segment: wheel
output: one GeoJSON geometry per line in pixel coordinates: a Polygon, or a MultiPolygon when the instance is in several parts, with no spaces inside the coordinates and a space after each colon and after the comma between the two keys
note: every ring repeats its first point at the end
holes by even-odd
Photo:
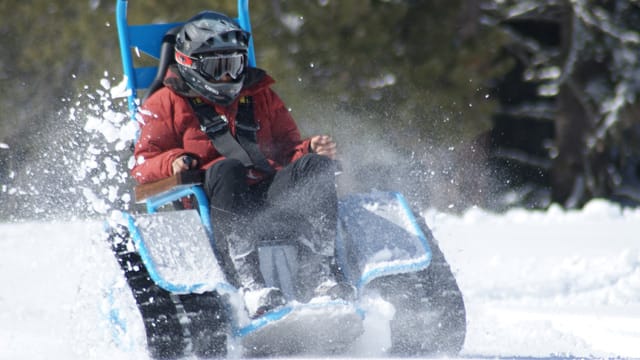
{"type": "Polygon", "coordinates": [[[394,305],[396,312],[391,322],[391,354],[399,356],[456,356],[462,348],[466,333],[466,313],[463,298],[452,272],[442,253],[425,223],[420,220],[420,224],[426,236],[432,252],[431,264],[427,269],[418,272],[387,276],[373,280],[368,286],[379,291],[382,297],[394,305]]]}
{"type": "Polygon", "coordinates": [[[226,335],[228,331],[228,322],[224,312],[224,307],[218,294],[214,292],[200,294],[174,295],[155,284],[151,278],[140,256],[134,249],[128,229],[122,225],[110,230],[109,238],[114,254],[124,274],[143,319],[146,334],[148,351],[153,359],[172,359],[182,357],[191,353],[203,357],[224,357],[226,353],[226,335]]]}

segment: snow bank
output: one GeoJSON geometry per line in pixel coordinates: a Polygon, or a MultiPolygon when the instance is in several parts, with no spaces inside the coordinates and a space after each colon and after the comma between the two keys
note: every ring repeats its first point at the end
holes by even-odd
{"type": "Polygon", "coordinates": [[[555,206],[546,211],[512,210],[499,216],[476,208],[459,217],[433,213],[425,215],[456,275],[468,308],[468,334],[464,354],[500,356],[610,356],[639,357],[640,353],[640,245],[638,238],[640,227],[640,210],[624,209],[604,201],[594,200],[581,211],[565,211],[555,206]]]}
{"type": "MultiPolygon", "coordinates": [[[[499,216],[476,208],[459,217],[426,210],[425,215],[456,275],[466,301],[468,314],[468,333],[462,355],[468,357],[640,357],[640,243],[637,236],[640,225],[640,210],[624,209],[602,201],[592,201],[583,211],[564,211],[556,206],[545,212],[513,210],[499,216]]],[[[126,285],[118,275],[118,267],[101,235],[102,223],[93,221],[35,223],[0,223],[0,308],[0,359],[145,359],[144,336],[140,326],[137,339],[130,339],[124,348],[115,345],[105,314],[109,294],[105,289],[121,288],[122,300],[130,306],[128,317],[136,316],[126,285]]],[[[388,346],[388,339],[367,339],[353,357],[365,357],[377,354],[375,346],[388,346]]]]}

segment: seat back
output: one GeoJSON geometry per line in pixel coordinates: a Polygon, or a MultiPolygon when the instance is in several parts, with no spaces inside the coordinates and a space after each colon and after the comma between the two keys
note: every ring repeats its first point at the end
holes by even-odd
{"type": "Polygon", "coordinates": [[[175,44],[176,36],[182,27],[182,24],[168,30],[163,37],[161,46],[159,59],[155,77],[148,87],[140,103],[143,103],[152,94],[163,86],[163,82],[167,69],[170,65],[175,63],[175,52],[174,48],[175,44]]]}
{"type": "MultiPolygon", "coordinates": [[[[147,89],[147,95],[161,87],[166,67],[173,61],[173,45],[177,32],[184,23],[180,22],[155,24],[129,25],[127,18],[127,0],[117,0],[116,11],[116,18],[122,63],[125,77],[128,107],[133,120],[140,102],[138,92],[147,89]],[[136,58],[142,58],[143,54],[157,62],[155,65],[146,65],[136,66],[135,62],[136,58]]],[[[244,30],[250,33],[251,27],[249,13],[249,0],[237,0],[238,16],[237,21],[244,30]]],[[[252,37],[250,39],[248,57],[250,66],[256,66],[255,57],[252,37]]]]}

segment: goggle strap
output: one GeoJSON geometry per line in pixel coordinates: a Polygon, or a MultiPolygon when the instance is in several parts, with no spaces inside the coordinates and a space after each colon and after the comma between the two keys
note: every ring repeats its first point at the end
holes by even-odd
{"type": "Polygon", "coordinates": [[[198,61],[197,60],[190,57],[176,49],[175,52],[175,59],[177,63],[192,68],[194,68],[194,61],[198,61]]]}

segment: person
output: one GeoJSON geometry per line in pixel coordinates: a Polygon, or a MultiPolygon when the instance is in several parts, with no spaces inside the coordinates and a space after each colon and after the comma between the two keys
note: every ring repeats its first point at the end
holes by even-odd
{"type": "Polygon", "coordinates": [[[216,251],[229,278],[239,286],[244,294],[247,309],[253,317],[287,303],[280,289],[266,287],[257,262],[257,246],[261,241],[294,243],[298,249],[299,272],[296,276],[297,295],[304,300],[317,296],[349,297],[354,290],[335,279],[333,266],[337,220],[337,198],[335,180],[336,144],[329,135],[315,135],[302,140],[298,127],[283,102],[271,87],[274,81],[264,70],[248,66],[247,58],[249,34],[241,29],[234,20],[219,12],[205,11],[188,20],[176,35],[175,54],[176,63],[169,66],[162,86],[144,101],[139,110],[140,135],[135,147],[135,164],[131,173],[139,183],[153,182],[190,169],[205,169],[204,189],[210,201],[216,251]]]}

